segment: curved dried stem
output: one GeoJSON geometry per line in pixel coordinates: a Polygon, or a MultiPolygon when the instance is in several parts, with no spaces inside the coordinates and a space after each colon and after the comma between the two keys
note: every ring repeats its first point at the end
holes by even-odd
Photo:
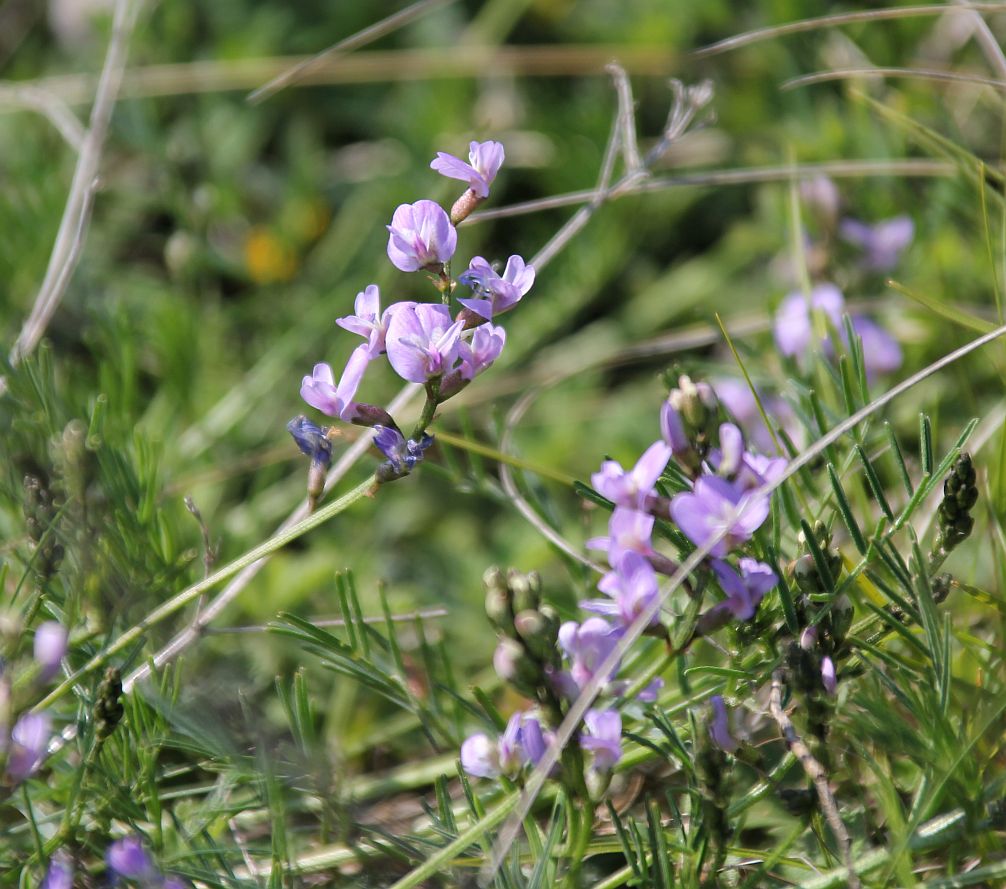
{"type": "Polygon", "coordinates": [[[965,83],[992,87],[998,90],[1006,90],[1006,80],[994,79],[933,69],[925,69],[890,67],[855,67],[816,72],[786,80],[780,86],[781,90],[786,91],[811,85],[838,80],[858,78],[900,78],[965,83]]]}

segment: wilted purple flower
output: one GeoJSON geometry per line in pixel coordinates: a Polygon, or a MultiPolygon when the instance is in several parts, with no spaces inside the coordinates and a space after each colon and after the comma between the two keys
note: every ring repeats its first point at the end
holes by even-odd
{"type": "Polygon", "coordinates": [[[427,434],[418,443],[410,438],[407,442],[403,435],[398,429],[377,424],[373,427],[375,431],[373,443],[388,459],[391,469],[398,475],[407,474],[422,460],[425,452],[433,443],[433,437],[427,434]]]}
{"type": "Polygon", "coordinates": [[[904,214],[870,225],[851,218],[842,219],[839,228],[839,233],[844,240],[864,251],[863,264],[868,268],[878,271],[887,271],[895,267],[901,254],[910,244],[914,236],[914,221],[904,214]]]}
{"type": "Polygon", "coordinates": [[[489,186],[495,178],[504,160],[504,148],[501,143],[493,141],[481,142],[474,141],[470,142],[469,164],[448,153],[438,151],[437,158],[430,163],[431,168],[448,178],[456,179],[466,182],[471,190],[480,198],[486,198],[489,193],[489,186]]]}
{"type": "Polygon", "coordinates": [[[433,378],[453,370],[459,359],[459,341],[464,325],[462,321],[452,321],[448,308],[441,304],[403,302],[393,306],[386,341],[388,358],[394,370],[403,378],[411,382],[424,383],[433,378]]]}
{"type": "Polygon", "coordinates": [[[42,682],[47,681],[57,673],[61,662],[67,651],[68,643],[68,634],[66,629],[59,623],[55,621],[46,621],[39,625],[35,633],[33,650],[35,660],[40,668],[39,678],[42,682]]]}
{"type": "Polygon", "coordinates": [[[837,690],[837,680],[836,669],[833,661],[830,656],[825,656],[822,660],[821,670],[822,682],[826,692],[830,695],[835,695],[837,690]]]}
{"type": "Polygon", "coordinates": [[[584,714],[584,724],[587,734],[581,734],[579,741],[581,747],[593,754],[592,768],[598,771],[608,771],[618,762],[622,755],[621,744],[621,718],[619,712],[613,709],[600,710],[590,709],[584,714]]]}
{"type": "Polygon", "coordinates": [[[678,493],[671,502],[671,515],[687,538],[697,546],[702,546],[712,538],[723,535],[710,551],[713,556],[722,556],[751,537],[769,515],[769,497],[748,492],[722,478],[715,476],[702,476],[696,481],[693,492],[678,493]]]}
{"type": "Polygon", "coordinates": [[[720,584],[728,598],[717,607],[724,608],[730,611],[737,620],[747,620],[753,617],[762,597],[778,583],[778,578],[769,566],[747,557],[739,559],[740,574],[727,563],[719,559],[714,559],[711,564],[720,584]]]}
{"type": "Polygon", "coordinates": [[[462,379],[469,381],[493,364],[501,353],[506,341],[506,330],[502,327],[486,323],[474,329],[470,342],[461,340],[458,345],[461,362],[460,371],[462,379]]]}
{"type": "Polygon", "coordinates": [[[776,344],[783,355],[801,357],[807,350],[813,338],[813,327],[810,309],[821,310],[837,330],[841,330],[844,301],[841,291],[833,284],[823,283],[812,288],[809,298],[801,292],[790,293],[781,303],[776,313],[774,323],[774,333],[776,344]]]}
{"type": "Polygon", "coordinates": [[[38,889],[73,889],[73,868],[69,857],[62,853],[57,853],[50,861],[49,866],[38,889]]]}
{"type": "Polygon", "coordinates": [[[327,465],[331,459],[331,442],[325,434],[325,430],[312,422],[306,417],[301,415],[288,422],[287,428],[301,452],[323,465],[327,465]]]}
{"type": "Polygon", "coordinates": [[[51,733],[51,721],[47,715],[28,713],[19,718],[11,732],[6,768],[8,778],[14,785],[22,782],[36,771],[43,761],[51,733]]]}
{"type": "Polygon", "coordinates": [[[651,445],[644,453],[631,471],[626,472],[617,461],[609,460],[603,462],[599,472],[592,474],[591,479],[594,488],[603,496],[614,502],[618,506],[636,510],[643,509],[646,499],[656,493],[654,486],[667,464],[672,454],[672,448],[662,440],[651,445]]]}
{"type": "MultiPolygon", "coordinates": [[[[570,676],[578,688],[582,689],[594,676],[602,664],[616,646],[622,632],[600,617],[590,617],[581,624],[571,621],[565,623],[559,628],[558,639],[560,645],[571,661],[570,676]]],[[[607,677],[610,681],[616,669],[607,677]]]]}
{"type": "Polygon", "coordinates": [[[352,415],[355,404],[353,400],[369,362],[368,345],[364,343],[353,350],[337,386],[335,385],[332,369],[327,363],[316,364],[311,375],[303,378],[300,394],[305,402],[328,415],[345,419],[352,415]]]}
{"type": "Polygon", "coordinates": [[[157,873],[152,860],[139,837],[131,836],[113,842],[106,850],[106,864],[116,877],[129,880],[136,880],[153,877],[157,873]]]}
{"type": "Polygon", "coordinates": [[[654,520],[653,515],[617,506],[609,519],[609,536],[593,538],[586,542],[587,548],[605,551],[610,565],[617,565],[626,552],[633,551],[649,557],[653,552],[651,542],[654,520]]]}
{"type": "Polygon", "coordinates": [[[366,338],[368,357],[373,358],[385,351],[385,341],[390,315],[388,309],[381,315],[380,308],[380,293],[377,284],[372,284],[357,295],[354,306],[355,314],[338,318],[335,322],[342,328],[366,338]]]}
{"type": "Polygon", "coordinates": [[[477,296],[458,300],[464,306],[487,320],[512,308],[531,288],[535,279],[535,269],[531,266],[527,266],[519,255],[511,255],[501,277],[483,257],[474,257],[471,261],[469,268],[458,277],[459,282],[472,288],[477,296]]]}
{"type": "Polygon", "coordinates": [[[852,328],[862,341],[862,354],[864,366],[868,379],[872,380],[878,375],[894,372],[901,366],[903,358],[901,349],[894,337],[872,320],[863,316],[852,316],[852,328]]]}
{"type": "Polygon", "coordinates": [[[391,225],[387,226],[390,234],[387,249],[389,259],[400,271],[411,272],[445,263],[452,258],[456,248],[457,233],[446,212],[435,201],[421,200],[413,204],[402,204],[395,211],[391,225]]]}
{"type": "MultiPolygon", "coordinates": [[[[648,560],[637,552],[630,551],[624,554],[614,570],[604,575],[598,585],[599,590],[612,598],[589,600],[580,603],[585,610],[613,616],[624,626],[631,624],[636,617],[650,606],[659,595],[659,590],[656,572],[648,560]]],[[[655,614],[651,621],[651,625],[659,623],[659,615],[655,614]]]]}
{"type": "Polygon", "coordinates": [[[737,748],[739,743],[731,736],[727,709],[723,697],[715,694],[711,699],[713,715],[709,725],[709,733],[712,740],[722,751],[732,754],[737,748]]]}

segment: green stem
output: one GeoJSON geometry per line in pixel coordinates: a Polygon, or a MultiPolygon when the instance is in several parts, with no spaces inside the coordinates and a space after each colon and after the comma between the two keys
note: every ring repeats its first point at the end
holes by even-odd
{"type": "Polygon", "coordinates": [[[426,387],[427,398],[420,417],[415,426],[411,436],[414,441],[419,441],[420,439],[432,422],[437,408],[439,404],[439,390],[440,382],[439,378],[427,382],[426,387]]]}
{"type": "Polygon", "coordinates": [[[229,578],[260,559],[273,553],[346,509],[369,492],[376,482],[372,476],[351,491],[285,530],[280,532],[204,579],[188,587],[150,613],[141,621],[122,634],[107,648],[93,657],[35,705],[32,712],[39,712],[49,707],[66,694],[84,676],[104,666],[112,656],[122,651],[145,634],[150,627],[156,625],[177,612],[219,583],[229,578]]]}

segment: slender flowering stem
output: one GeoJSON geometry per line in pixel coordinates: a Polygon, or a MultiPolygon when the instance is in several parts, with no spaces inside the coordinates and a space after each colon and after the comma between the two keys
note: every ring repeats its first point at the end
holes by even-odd
{"type": "Polygon", "coordinates": [[[188,587],[154,610],[141,621],[122,634],[107,648],[93,657],[35,705],[32,712],[39,712],[49,707],[63,696],[84,676],[102,667],[113,656],[122,651],[145,634],[147,630],[178,611],[220,582],[232,576],[261,558],[274,552],[340,513],[365,496],[373,489],[375,478],[371,476],[352,490],[286,530],[277,534],[202,580],[188,587]]]}

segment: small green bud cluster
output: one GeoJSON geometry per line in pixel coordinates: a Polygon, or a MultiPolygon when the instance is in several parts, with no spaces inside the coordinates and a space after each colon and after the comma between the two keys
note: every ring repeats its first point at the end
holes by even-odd
{"type": "Polygon", "coordinates": [[[524,574],[513,569],[503,572],[499,567],[491,567],[483,576],[486,612],[500,638],[493,660],[495,669],[502,679],[512,685],[523,694],[543,700],[547,687],[547,673],[560,667],[560,658],[557,643],[560,620],[555,609],[541,601],[541,577],[535,572],[524,574]]]}
{"type": "Polygon", "coordinates": [[[978,498],[978,491],[976,485],[976,475],[970,454],[964,452],[956,461],[944,484],[944,495],[938,511],[939,531],[937,549],[944,557],[970,535],[974,525],[974,520],[970,513],[978,498]]]}
{"type": "Polygon", "coordinates": [[[122,694],[122,687],[119,669],[110,666],[105,672],[104,677],[97,690],[97,694],[93,710],[95,733],[97,740],[103,741],[110,736],[123,717],[124,710],[120,699],[122,694]]]}
{"type": "Polygon", "coordinates": [[[50,492],[41,480],[34,476],[26,475],[23,482],[25,497],[23,509],[28,536],[35,550],[32,567],[37,579],[41,583],[48,579],[58,568],[63,556],[63,549],[52,529],[58,510],[50,492]]]}

